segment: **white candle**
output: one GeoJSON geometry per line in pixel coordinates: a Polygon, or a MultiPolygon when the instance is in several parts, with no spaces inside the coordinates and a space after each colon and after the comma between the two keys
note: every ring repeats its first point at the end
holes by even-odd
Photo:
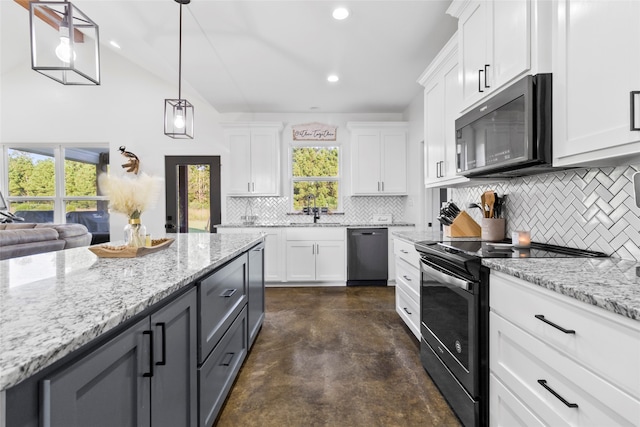
{"type": "Polygon", "coordinates": [[[512,244],[516,247],[529,247],[531,242],[530,232],[528,231],[516,231],[512,232],[512,244]]]}

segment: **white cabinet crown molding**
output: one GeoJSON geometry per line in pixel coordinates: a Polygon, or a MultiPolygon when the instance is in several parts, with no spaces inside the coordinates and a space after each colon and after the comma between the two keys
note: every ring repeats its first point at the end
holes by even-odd
{"type": "Polygon", "coordinates": [[[457,57],[458,53],[458,35],[456,31],[453,35],[417,80],[417,82],[423,86],[426,86],[430,80],[440,73],[450,60],[457,57]]]}
{"type": "Polygon", "coordinates": [[[359,129],[373,128],[377,129],[392,128],[408,128],[409,123],[402,121],[382,121],[380,122],[347,122],[346,126],[348,130],[359,129]]]}
{"type": "Polygon", "coordinates": [[[455,18],[459,18],[467,7],[475,0],[453,0],[445,13],[455,18]]]}
{"type": "Polygon", "coordinates": [[[236,129],[240,128],[244,129],[249,128],[249,129],[262,128],[276,128],[280,131],[282,131],[284,127],[284,122],[259,122],[222,122],[218,124],[224,129],[236,129]]]}

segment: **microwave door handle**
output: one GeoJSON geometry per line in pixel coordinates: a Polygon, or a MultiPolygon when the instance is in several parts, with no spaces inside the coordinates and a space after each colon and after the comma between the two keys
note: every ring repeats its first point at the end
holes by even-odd
{"type": "Polygon", "coordinates": [[[472,287],[472,283],[449,275],[434,269],[428,266],[424,263],[422,263],[423,267],[423,272],[439,282],[461,288],[466,291],[470,291],[472,287]]]}

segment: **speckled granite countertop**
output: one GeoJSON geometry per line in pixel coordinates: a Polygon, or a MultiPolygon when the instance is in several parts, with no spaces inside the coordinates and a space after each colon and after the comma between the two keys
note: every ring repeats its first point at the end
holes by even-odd
{"type": "Polygon", "coordinates": [[[177,239],[168,249],[139,258],[98,258],[85,247],[0,261],[0,392],[25,379],[168,296],[248,249],[264,238],[258,233],[245,234],[186,234],[170,235],[177,239]]]}
{"type": "Polygon", "coordinates": [[[330,220],[326,220],[321,219],[319,223],[313,223],[311,220],[307,222],[302,221],[278,222],[268,222],[246,225],[242,223],[228,223],[215,225],[216,228],[269,228],[273,227],[277,228],[298,227],[415,227],[414,223],[403,222],[385,223],[362,223],[340,222],[334,222],[330,220]]]}
{"type": "MultiPolygon", "coordinates": [[[[502,258],[491,259],[485,257],[483,264],[495,271],[499,271],[522,279],[545,288],[635,320],[640,321],[640,277],[636,277],[636,268],[640,266],[639,262],[610,258],[566,258],[562,259],[544,258],[532,259],[502,258]]],[[[418,231],[394,231],[392,235],[414,243],[423,240],[442,240],[442,235],[437,232],[416,230],[418,231]]]]}
{"type": "Polygon", "coordinates": [[[630,261],[613,258],[583,258],[557,259],[540,258],[536,259],[483,259],[483,264],[495,271],[499,271],[522,279],[545,288],[635,320],[640,321],[640,277],[636,277],[636,267],[640,266],[636,261],[630,261]]]}

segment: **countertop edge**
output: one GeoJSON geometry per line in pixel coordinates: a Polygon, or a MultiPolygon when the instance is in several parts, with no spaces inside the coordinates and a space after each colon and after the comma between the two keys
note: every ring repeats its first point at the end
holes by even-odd
{"type": "Polygon", "coordinates": [[[208,266],[197,271],[171,285],[167,288],[132,306],[124,307],[122,311],[117,313],[96,323],[91,329],[85,330],[62,343],[28,359],[23,360],[19,365],[0,370],[0,391],[6,390],[55,363],[95,339],[125,323],[139,314],[177,292],[197,279],[210,273],[227,262],[264,240],[264,236],[256,234],[254,239],[230,252],[208,266]]]}
{"type": "Polygon", "coordinates": [[[233,228],[303,228],[308,227],[312,228],[333,227],[331,228],[342,227],[346,228],[349,227],[378,227],[382,228],[397,227],[416,227],[414,223],[403,222],[391,223],[368,223],[364,222],[344,223],[324,223],[320,222],[318,223],[270,223],[250,224],[234,223],[220,224],[213,226],[216,228],[226,228],[224,229],[233,228]]]}

